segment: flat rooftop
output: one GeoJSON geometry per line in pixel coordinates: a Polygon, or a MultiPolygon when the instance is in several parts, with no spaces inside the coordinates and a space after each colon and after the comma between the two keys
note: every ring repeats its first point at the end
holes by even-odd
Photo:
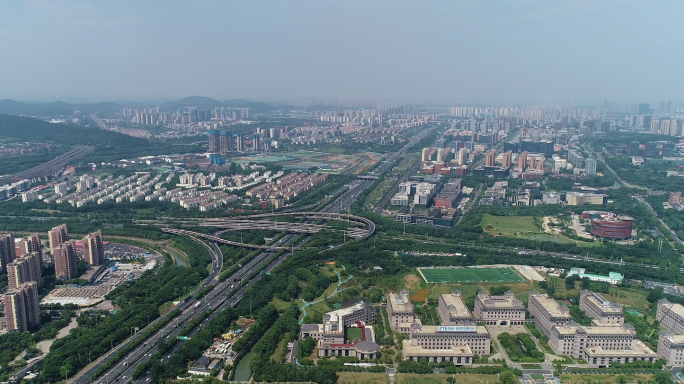
{"type": "Polygon", "coordinates": [[[477,296],[483,303],[486,308],[504,308],[525,310],[523,303],[513,295],[503,296],[491,296],[487,294],[482,294],[477,296]]]}
{"type": "Polygon", "coordinates": [[[684,307],[680,304],[673,303],[663,304],[662,303],[659,305],[664,305],[668,310],[681,317],[684,318],[684,307]]]}
{"type": "Polygon", "coordinates": [[[461,296],[450,294],[441,294],[439,299],[443,300],[446,305],[447,309],[451,315],[456,315],[460,317],[472,317],[471,313],[465,304],[461,296]]]}
{"type": "Polygon", "coordinates": [[[604,298],[600,295],[596,293],[591,293],[593,294],[585,296],[585,300],[586,300],[602,310],[603,312],[610,313],[622,313],[622,306],[618,304],[612,303],[604,298]]]}
{"type": "Polygon", "coordinates": [[[389,303],[393,311],[408,312],[413,312],[414,307],[410,300],[408,293],[404,293],[403,291],[399,293],[388,293],[388,299],[389,303]]]}
{"type": "Polygon", "coordinates": [[[448,357],[452,356],[456,357],[461,356],[473,356],[474,354],[468,345],[457,345],[451,346],[445,349],[425,349],[421,346],[417,346],[411,345],[411,340],[404,340],[402,344],[403,350],[403,354],[406,356],[426,356],[424,357],[443,356],[448,357]]]}
{"type": "Polygon", "coordinates": [[[663,330],[660,333],[661,336],[669,340],[671,342],[669,343],[678,344],[684,344],[684,335],[677,334],[671,333],[673,332],[663,330]]]}
{"type": "Polygon", "coordinates": [[[580,327],[589,335],[629,335],[633,334],[633,330],[620,326],[589,326],[587,327],[580,327]]]}
{"type": "Polygon", "coordinates": [[[484,326],[448,326],[426,325],[421,325],[420,328],[415,330],[419,334],[447,334],[451,333],[466,334],[489,334],[487,330],[484,326]]]}
{"type": "Polygon", "coordinates": [[[637,357],[646,356],[651,357],[657,354],[640,341],[636,340],[633,344],[631,349],[619,350],[606,350],[599,346],[589,347],[585,349],[587,355],[600,357],[601,356],[611,357],[618,356],[633,357],[631,356],[637,357]]]}
{"type": "Polygon", "coordinates": [[[564,307],[557,303],[554,299],[550,297],[546,294],[540,294],[536,295],[530,295],[530,299],[534,298],[543,308],[550,316],[558,318],[558,317],[571,318],[571,316],[568,309],[564,307]]]}

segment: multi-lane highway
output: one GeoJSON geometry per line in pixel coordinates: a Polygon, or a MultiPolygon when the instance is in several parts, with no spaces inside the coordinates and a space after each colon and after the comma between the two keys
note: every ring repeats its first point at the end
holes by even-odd
{"type": "MultiPolygon", "coordinates": [[[[212,270],[209,276],[205,280],[202,286],[188,296],[191,299],[178,305],[178,308],[184,311],[179,317],[162,328],[162,332],[170,327],[174,327],[180,320],[194,301],[193,295],[202,288],[210,284],[215,284],[215,281],[220,273],[223,265],[223,257],[219,248],[214,244],[210,246],[196,238],[192,238],[199,242],[209,250],[212,257],[212,270]]],[[[115,347],[107,353],[96,360],[71,378],[67,383],[90,383],[92,376],[100,365],[105,364],[115,356],[119,350],[137,341],[142,338],[142,334],[137,334],[115,347]]],[[[167,316],[160,316],[147,327],[156,325],[167,316]]],[[[151,345],[149,340],[141,346],[151,345]]],[[[141,333],[147,329],[143,328],[138,332],[141,333]]]]}
{"type": "MultiPolygon", "coordinates": [[[[358,196],[373,186],[376,180],[368,179],[359,179],[350,185],[350,188],[341,195],[334,201],[321,210],[321,212],[341,212],[349,210],[350,206],[357,200],[358,196]]],[[[435,128],[431,128],[423,131],[414,137],[398,151],[392,154],[384,161],[377,166],[372,172],[373,175],[381,175],[393,166],[395,161],[405,156],[408,150],[426,136],[426,135],[435,128]]]]}
{"type": "MultiPolygon", "coordinates": [[[[196,317],[208,312],[211,314],[199,325],[205,325],[218,315],[222,309],[234,306],[242,300],[246,290],[262,277],[258,273],[247,282],[249,276],[262,270],[270,271],[290,254],[284,252],[274,260],[275,252],[262,252],[247,263],[227,279],[220,283],[208,294],[199,301],[189,300],[181,305],[182,313],[159,331],[147,339],[145,343],[136,348],[107,372],[107,376],[98,378],[98,382],[129,383],[138,365],[146,363],[157,350],[156,343],[161,339],[176,340],[182,330],[196,317]]],[[[294,241],[296,235],[288,234],[276,241],[275,245],[282,246],[294,241]]],[[[73,383],[90,383],[91,373],[85,375],[73,383]]],[[[163,362],[175,351],[175,347],[162,357],[163,362]]],[[[149,377],[145,375],[135,382],[145,383],[149,377]]],[[[197,326],[187,337],[191,337],[199,330],[197,326]]],[[[299,245],[307,239],[305,238],[292,245],[299,245]]]]}
{"type": "MultiPolygon", "coordinates": [[[[243,297],[246,290],[262,277],[258,272],[262,270],[270,271],[291,254],[283,249],[297,249],[309,238],[306,236],[295,243],[296,235],[288,233],[271,245],[273,249],[263,251],[222,282],[216,281],[222,267],[220,250],[215,244],[208,246],[197,238],[193,238],[208,247],[214,259],[212,273],[204,284],[213,284],[215,288],[197,302],[193,296],[176,307],[183,312],[137,346],[103,376],[97,379],[97,382],[107,383],[111,382],[124,383],[130,382],[136,367],[147,362],[156,351],[156,343],[163,339],[175,339],[184,328],[196,317],[208,311],[209,315],[201,324],[205,324],[215,317],[222,309],[236,305],[243,297]],[[244,285],[236,287],[236,281],[244,285]]],[[[353,187],[341,194],[319,212],[323,213],[337,213],[349,209],[359,195],[374,184],[375,180],[363,179],[355,182],[353,187]]],[[[430,130],[426,130],[412,139],[400,150],[389,157],[374,170],[374,174],[382,174],[399,158],[405,155],[406,151],[423,137],[430,130]]],[[[83,384],[94,382],[92,377],[97,368],[113,356],[113,352],[98,362],[89,366],[68,382],[83,384]]],[[[150,381],[149,376],[145,375],[136,381],[143,383],[150,381]]],[[[135,336],[130,340],[121,344],[116,350],[127,345],[135,340],[135,336]]],[[[172,349],[164,359],[171,355],[175,349],[172,349]]],[[[198,331],[196,326],[189,336],[198,331]]],[[[369,232],[373,234],[374,224],[369,232]]]]}
{"type": "Polygon", "coordinates": [[[66,153],[49,161],[25,171],[20,172],[13,175],[0,176],[0,183],[5,183],[25,179],[30,179],[50,176],[56,174],[69,163],[80,158],[93,151],[95,147],[87,146],[79,146],[66,153]]]}

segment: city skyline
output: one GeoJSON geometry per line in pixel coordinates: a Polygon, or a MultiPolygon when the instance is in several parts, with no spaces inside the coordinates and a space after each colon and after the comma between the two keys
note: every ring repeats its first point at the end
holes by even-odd
{"type": "Polygon", "coordinates": [[[3,50],[10,53],[0,66],[5,76],[0,79],[0,99],[37,100],[170,100],[196,94],[221,99],[239,98],[265,100],[306,98],[456,103],[521,102],[574,104],[607,100],[618,103],[666,100],[681,101],[682,80],[675,74],[682,54],[669,48],[681,39],[682,31],[671,27],[683,5],[678,2],[609,1],[543,2],[529,0],[512,4],[500,2],[487,3],[445,2],[422,4],[405,2],[341,3],[241,3],[211,2],[198,3],[152,2],[140,4],[129,2],[105,3],[72,2],[58,4],[42,1],[1,5],[7,20],[0,28],[3,50]]]}

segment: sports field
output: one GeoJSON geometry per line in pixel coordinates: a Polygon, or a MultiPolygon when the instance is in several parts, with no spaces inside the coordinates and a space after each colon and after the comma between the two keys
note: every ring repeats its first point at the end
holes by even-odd
{"type": "Polygon", "coordinates": [[[438,269],[418,268],[419,272],[427,283],[443,282],[454,283],[498,282],[524,282],[523,278],[521,277],[510,268],[453,268],[438,269]]]}

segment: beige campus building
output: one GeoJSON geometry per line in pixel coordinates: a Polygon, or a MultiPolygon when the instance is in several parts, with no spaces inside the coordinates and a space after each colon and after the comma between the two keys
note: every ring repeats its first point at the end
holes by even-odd
{"type": "Polygon", "coordinates": [[[583,290],[580,295],[579,307],[588,316],[593,319],[592,323],[596,326],[613,325],[624,325],[624,319],[623,306],[619,304],[608,301],[600,294],[586,290],[583,290]]]}
{"type": "Polygon", "coordinates": [[[559,304],[551,297],[546,294],[541,294],[535,290],[532,290],[529,295],[528,308],[530,313],[534,318],[535,324],[540,331],[550,338],[552,329],[555,326],[560,326],[564,325],[572,320],[572,317],[569,312],[568,308],[559,304]]]}
{"type": "Polygon", "coordinates": [[[524,325],[526,309],[524,305],[511,291],[507,291],[503,296],[492,296],[485,291],[480,291],[475,299],[474,311],[473,315],[475,320],[483,322],[487,325],[505,326],[518,325],[524,325]]]}
{"type": "Polygon", "coordinates": [[[460,291],[456,290],[449,294],[440,294],[438,301],[438,311],[442,326],[443,325],[465,325],[473,321],[473,317],[463,300],[460,291]]]}
{"type": "Polygon", "coordinates": [[[638,360],[653,362],[657,359],[657,354],[636,338],[636,332],[630,324],[622,326],[581,326],[572,321],[562,326],[554,326],[549,337],[549,344],[556,354],[572,356],[586,360],[589,365],[595,367],[604,367],[614,363],[629,363],[638,360]]]}
{"type": "Polygon", "coordinates": [[[656,318],[656,320],[660,322],[660,325],[675,334],[679,335],[684,334],[684,306],[670,302],[666,299],[661,299],[658,303],[656,318]]]}
{"type": "Polygon", "coordinates": [[[666,330],[660,331],[657,352],[658,356],[666,360],[668,366],[684,366],[684,335],[680,334],[674,334],[673,332],[666,330]]]}
{"type": "Polygon", "coordinates": [[[491,351],[491,338],[485,327],[472,325],[462,326],[429,326],[416,323],[411,327],[409,335],[411,339],[403,341],[402,352],[404,360],[418,360],[425,357],[431,362],[441,362],[450,361],[457,365],[472,365],[474,355],[489,355],[491,351]]]}
{"type": "Polygon", "coordinates": [[[410,301],[409,292],[404,289],[397,294],[391,292],[387,294],[387,311],[391,328],[402,333],[410,333],[410,328],[414,322],[418,321],[415,316],[413,303],[410,301]]]}
{"type": "Polygon", "coordinates": [[[670,302],[666,299],[661,299],[658,304],[656,319],[666,330],[660,332],[657,351],[659,356],[667,360],[667,365],[678,366],[684,366],[684,306],[670,302]]]}

